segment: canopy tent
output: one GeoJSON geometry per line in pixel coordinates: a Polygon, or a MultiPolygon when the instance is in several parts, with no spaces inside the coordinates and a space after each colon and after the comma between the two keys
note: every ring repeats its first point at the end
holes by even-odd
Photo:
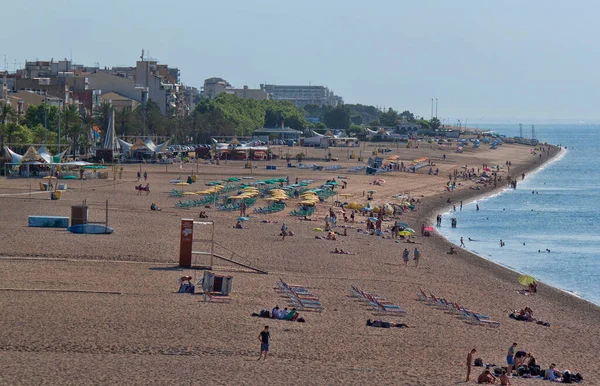
{"type": "Polygon", "coordinates": [[[122,151],[122,154],[128,155],[132,152],[138,151],[156,153],[163,153],[170,142],[170,139],[169,139],[161,144],[156,145],[149,137],[144,140],[142,138],[138,138],[134,143],[129,143],[119,138],[118,141],[122,151]]]}
{"type": "Polygon", "coordinates": [[[23,156],[16,153],[6,146],[4,146],[5,150],[11,157],[11,163],[14,164],[20,164],[23,157],[23,156]]]}
{"type": "Polygon", "coordinates": [[[45,145],[43,145],[37,150],[32,146],[30,146],[24,155],[19,155],[6,146],[5,147],[6,152],[11,156],[11,164],[15,165],[24,164],[35,164],[64,165],[73,165],[77,166],[86,165],[90,165],[90,163],[84,162],[81,164],[71,162],[69,163],[63,163],[62,160],[68,151],[68,147],[60,154],[53,156],[48,150],[45,145]]]}

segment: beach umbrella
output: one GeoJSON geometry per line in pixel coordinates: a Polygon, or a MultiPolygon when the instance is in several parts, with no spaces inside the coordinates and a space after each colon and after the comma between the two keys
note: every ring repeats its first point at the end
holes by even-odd
{"type": "Polygon", "coordinates": [[[196,193],[194,192],[183,192],[182,195],[196,195],[196,193]]]}
{"type": "Polygon", "coordinates": [[[402,230],[405,231],[413,233],[416,231],[411,228],[406,227],[402,230]]]}
{"type": "Polygon", "coordinates": [[[307,205],[311,205],[311,206],[315,205],[316,202],[314,201],[301,201],[300,204],[307,205]]]}
{"type": "Polygon", "coordinates": [[[434,230],[435,229],[431,226],[426,226],[428,227],[424,227],[424,231],[426,231],[433,232],[434,230]]]}
{"type": "Polygon", "coordinates": [[[403,222],[397,222],[396,225],[402,227],[407,228],[410,226],[407,223],[403,222]]]}
{"type": "Polygon", "coordinates": [[[369,219],[374,222],[377,222],[378,220],[378,219],[374,217],[370,217],[369,219]]]}
{"type": "Polygon", "coordinates": [[[324,231],[320,228],[313,228],[313,231],[320,232],[324,231]]]}
{"type": "Polygon", "coordinates": [[[238,217],[237,220],[240,221],[249,221],[249,219],[250,218],[246,217],[240,216],[242,217],[238,217]]]}
{"type": "Polygon", "coordinates": [[[329,181],[331,182],[327,182],[326,185],[337,185],[339,184],[335,181],[329,181]]]}
{"type": "Polygon", "coordinates": [[[184,186],[186,185],[190,185],[186,182],[180,182],[175,184],[176,185],[184,186]]]}
{"type": "Polygon", "coordinates": [[[411,236],[411,232],[405,231],[402,231],[398,233],[400,236],[411,236]]]}
{"type": "Polygon", "coordinates": [[[56,179],[56,177],[52,176],[47,176],[43,177],[43,179],[56,179]]]}
{"type": "Polygon", "coordinates": [[[368,193],[377,193],[377,191],[375,190],[369,190],[368,193]]]}
{"type": "Polygon", "coordinates": [[[526,286],[528,286],[536,282],[536,279],[533,277],[529,275],[521,275],[518,279],[518,281],[521,285],[526,286]]]}

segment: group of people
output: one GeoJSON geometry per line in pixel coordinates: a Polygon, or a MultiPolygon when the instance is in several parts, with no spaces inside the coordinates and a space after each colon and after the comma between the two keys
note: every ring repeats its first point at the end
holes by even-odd
{"type": "MultiPolygon", "coordinates": [[[[508,349],[507,358],[507,367],[503,368],[492,365],[485,366],[482,372],[477,379],[478,384],[490,384],[511,385],[510,378],[514,375],[524,377],[541,377],[546,380],[565,383],[569,383],[582,381],[583,377],[579,373],[573,374],[568,370],[561,372],[556,369],[556,365],[553,362],[547,369],[543,370],[536,360],[533,355],[524,351],[517,351],[517,343],[513,343],[508,349]],[[492,366],[496,368],[491,370],[492,366]]],[[[484,366],[483,362],[480,358],[474,359],[473,357],[477,350],[473,349],[468,353],[466,362],[467,368],[466,382],[469,381],[473,366],[484,366]]]]}
{"type": "Polygon", "coordinates": [[[539,320],[533,317],[533,312],[531,308],[529,307],[524,307],[526,308],[519,310],[521,311],[514,311],[508,316],[512,319],[518,320],[520,321],[531,322],[535,323],[549,327],[550,323],[539,320]]]}
{"type": "MultiPolygon", "coordinates": [[[[420,251],[415,246],[413,253],[413,259],[415,262],[415,267],[418,267],[419,262],[420,258],[420,251]]],[[[402,258],[406,267],[408,264],[410,253],[407,248],[405,248],[402,255],[402,258]]]]}
{"type": "Polygon", "coordinates": [[[296,309],[297,308],[291,308],[289,311],[287,307],[280,309],[279,306],[275,306],[271,311],[263,309],[259,313],[255,313],[251,315],[254,316],[264,318],[283,320],[291,321],[295,321],[304,323],[305,322],[304,318],[300,317],[300,315],[296,309]]]}

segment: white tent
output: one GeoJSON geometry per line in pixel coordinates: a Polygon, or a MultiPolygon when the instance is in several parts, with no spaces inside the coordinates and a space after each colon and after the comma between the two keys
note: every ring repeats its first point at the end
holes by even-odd
{"type": "Polygon", "coordinates": [[[11,163],[14,164],[20,164],[23,157],[23,156],[18,154],[14,152],[6,146],[5,145],[5,150],[11,157],[11,163]]]}

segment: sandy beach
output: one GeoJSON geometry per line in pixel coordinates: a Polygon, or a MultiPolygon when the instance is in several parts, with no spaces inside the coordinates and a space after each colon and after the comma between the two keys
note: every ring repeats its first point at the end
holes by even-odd
{"type": "MultiPolygon", "coordinates": [[[[595,378],[600,371],[600,307],[541,283],[535,296],[519,295],[518,274],[463,250],[454,255],[447,254],[451,244],[435,232],[431,237],[420,237],[420,224],[435,225],[435,216],[450,203],[464,202],[494,191],[491,186],[474,191],[474,182],[460,181],[454,193],[444,189],[449,174],[467,164],[469,169],[512,162],[510,175],[521,176],[558,154],[557,147],[540,159],[525,146],[505,144],[496,150],[468,148],[460,154],[427,144],[417,149],[393,146],[385,156],[396,155],[406,162],[423,157],[430,158],[440,170],[438,176],[428,175],[425,167],[416,173],[392,172],[375,177],[346,170],[359,164],[349,159],[347,148],[331,150],[345,170],[319,171],[285,167],[284,159],[273,162],[278,170],[267,170],[261,161],[255,170],[245,169],[243,161],[183,165],[143,165],[152,192],[136,195],[138,165],[125,166],[122,179],[67,181],[69,189],[60,200],[50,201],[48,193],[35,191],[40,179],[0,179],[0,364],[0,384],[351,384],[446,385],[464,383],[466,354],[474,347],[484,362],[505,365],[506,353],[512,342],[534,355],[543,369],[556,362],[558,368],[581,373],[587,385],[600,384],[595,378]],[[373,203],[398,202],[393,196],[404,193],[420,201],[415,210],[398,216],[416,230],[415,245],[365,234],[365,217],[357,215],[355,224],[337,222],[348,227],[348,237],[339,236],[336,241],[314,239],[325,235],[312,229],[325,226],[324,220],[333,200],[318,205],[312,222],[288,215],[300,200],[292,199],[284,211],[266,215],[253,213],[242,229],[233,229],[239,214],[209,208],[177,209],[174,204],[188,197],[169,197],[173,179],[186,176],[197,171],[198,183],[182,188],[191,192],[205,189],[205,182],[231,177],[312,179],[314,188],[332,178],[347,177],[347,200],[367,204],[366,191],[375,189],[373,203]],[[234,276],[230,304],[203,302],[202,297],[176,293],[178,277],[189,275],[199,280],[203,271],[178,269],[180,218],[196,218],[203,209],[215,224],[215,252],[268,271],[266,276],[216,259],[214,271],[234,276]],[[85,199],[90,207],[90,221],[103,221],[105,200],[109,200],[111,235],[76,235],[61,229],[27,227],[27,215],[70,216],[70,207],[85,199]],[[324,305],[323,313],[301,312],[306,324],[252,317],[251,313],[288,304],[275,287],[280,279],[307,287],[324,305]],[[450,299],[502,323],[496,328],[469,324],[454,315],[416,300],[419,289],[450,299]],[[375,316],[366,304],[349,295],[352,285],[381,295],[408,312],[402,317],[375,316]],[[509,319],[508,312],[530,306],[538,318],[552,323],[550,327],[509,319]],[[269,359],[257,362],[259,351],[258,333],[269,324],[272,338],[269,359]],[[419,268],[402,263],[402,250],[416,247],[422,252],[419,268]],[[406,323],[410,328],[375,328],[366,326],[367,318],[406,323]],[[295,234],[282,240],[278,233],[284,221],[295,234]],[[351,255],[330,254],[334,248],[344,248],[351,255]],[[384,185],[370,185],[377,178],[386,179],[384,185]],[[156,203],[162,211],[150,211],[151,203],[156,203]]],[[[324,150],[310,149],[304,162],[325,165],[324,150]]],[[[539,385],[548,381],[514,378],[514,385],[539,385]]],[[[353,151],[367,157],[373,149],[372,143],[353,151]]],[[[470,383],[474,384],[482,368],[474,368],[470,383]]],[[[254,207],[268,205],[261,198],[254,207]]],[[[393,221],[383,223],[386,230],[393,221]]]]}

